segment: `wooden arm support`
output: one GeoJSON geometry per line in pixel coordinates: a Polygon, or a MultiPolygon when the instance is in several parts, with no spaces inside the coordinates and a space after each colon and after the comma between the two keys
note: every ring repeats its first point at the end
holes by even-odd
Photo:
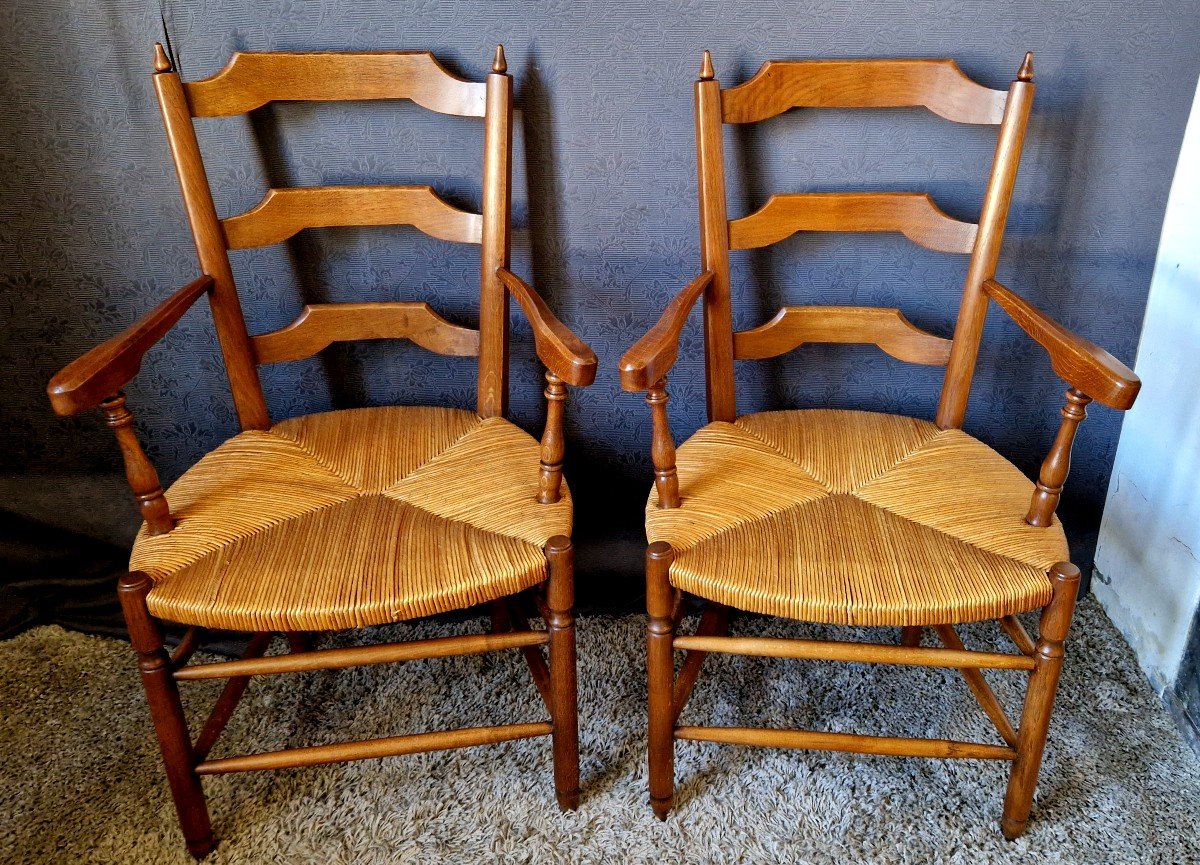
{"type": "Polygon", "coordinates": [[[1033,339],[1048,352],[1053,370],[1074,389],[1105,405],[1118,410],[1127,410],[1133,405],[1141,386],[1140,380],[1135,373],[1106,351],[1087,340],[1070,332],[1006,287],[990,278],[983,283],[984,291],[1033,339]]]}
{"type": "Polygon", "coordinates": [[[1024,331],[1048,352],[1053,370],[1069,385],[1058,433],[1042,465],[1026,518],[1028,524],[1041,527],[1050,526],[1069,471],[1073,441],[1079,424],[1087,417],[1086,406],[1094,399],[1114,409],[1127,410],[1133,405],[1141,386],[1138,376],[1110,354],[1092,343],[1068,331],[1000,283],[989,279],[983,283],[984,290],[1024,331]]]}
{"type": "Polygon", "coordinates": [[[680,333],[693,306],[713,279],[713,273],[706,271],[692,281],[671,301],[656,324],[623,355],[620,364],[621,386],[628,391],[647,391],[660,383],[665,384],[665,377],[677,359],[680,333]]]}
{"type": "Polygon", "coordinates": [[[213,284],[212,277],[202,276],[177,291],[123,332],[94,348],[62,369],[48,384],[47,392],[53,408],[59,415],[71,415],[96,407],[116,394],[137,375],[146,352],[172,328],[201,295],[209,291],[213,284]]]}
{"type": "Polygon", "coordinates": [[[127,408],[124,393],[119,393],[101,402],[100,407],[104,414],[106,425],[114,431],[124,462],[127,480],[146,524],[148,535],[158,535],[170,532],[175,526],[156,471],[142,448],[132,427],[133,415],[127,408]]]}
{"type": "Polygon", "coordinates": [[[556,318],[536,291],[523,280],[504,267],[497,268],[496,275],[520,304],[532,326],[537,355],[548,368],[565,383],[575,386],[588,386],[595,380],[597,359],[593,351],[556,318]]]}
{"type": "Polygon", "coordinates": [[[171,531],[175,526],[156,471],[143,450],[132,427],[133,417],[121,388],[137,375],[146,352],[168,332],[201,295],[209,291],[214,283],[210,276],[202,276],[177,291],[123,332],[89,351],[55,375],[47,387],[47,392],[54,410],[61,415],[72,415],[97,406],[103,411],[106,425],[113,431],[122,455],[127,479],[150,535],[157,535],[171,531]]]}
{"type": "Polygon", "coordinates": [[[564,405],[566,398],[566,385],[587,386],[594,382],[597,366],[596,354],[556,318],[533,288],[506,268],[501,267],[496,270],[497,276],[522,307],[532,327],[537,355],[547,367],[546,380],[547,417],[541,444],[541,459],[538,502],[548,504],[558,502],[561,496],[562,471],[565,454],[565,436],[563,428],[564,405]]]}

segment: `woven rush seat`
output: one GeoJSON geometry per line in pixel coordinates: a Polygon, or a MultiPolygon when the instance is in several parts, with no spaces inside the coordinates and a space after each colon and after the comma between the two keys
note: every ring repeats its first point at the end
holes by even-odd
{"type": "Polygon", "coordinates": [[[1060,522],[1041,529],[1024,523],[1034,485],[1016,467],[978,440],[956,429],[942,430],[930,422],[902,416],[857,411],[803,410],[753,414],[703,427],[677,450],[677,464],[682,506],[660,510],[653,491],[647,506],[648,540],[669,542],[677,553],[669,573],[670,582],[684,591],[745,610],[815,622],[851,625],[927,625],[988,619],[1041,607],[1051,600],[1050,565],[1070,558],[1060,522]]]}
{"type": "Polygon", "coordinates": [[[380,624],[466,607],[520,591],[545,579],[546,561],[542,548],[551,536],[570,533],[572,507],[568,492],[555,504],[537,503],[539,446],[528,434],[501,418],[482,419],[470,411],[427,407],[384,407],[315,414],[282,421],[266,431],[243,431],[204,457],[168,489],[166,496],[179,525],[168,534],[150,536],[144,526],[134,545],[130,569],[147,573],[155,583],[146,600],[153,616],[185,624],[244,631],[341,629],[380,624]]]}

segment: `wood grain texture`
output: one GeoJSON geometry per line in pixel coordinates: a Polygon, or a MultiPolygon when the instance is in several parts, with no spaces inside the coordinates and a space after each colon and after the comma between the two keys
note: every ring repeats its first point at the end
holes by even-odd
{"type": "Polygon", "coordinates": [[[595,353],[572,332],[557,319],[537,292],[523,280],[502,266],[496,271],[496,275],[507,290],[516,298],[532,327],[537,355],[547,368],[568,384],[576,386],[589,386],[595,379],[597,360],[595,353]]]}
{"type": "Polygon", "coordinates": [[[992,759],[1013,760],[1017,753],[1010,747],[948,740],[873,736],[845,733],[751,728],[683,726],[676,729],[674,734],[677,739],[763,747],[824,750],[876,755],[946,758],[992,759]]]}
{"type": "Polygon", "coordinates": [[[787,352],[807,343],[873,344],[891,356],[910,363],[945,366],[949,356],[952,341],[931,334],[913,325],[898,309],[890,308],[822,306],[783,307],[770,321],[755,328],[734,333],[734,360],[771,358],[787,352]]]}
{"type": "Polygon", "coordinates": [[[375,339],[407,339],[435,353],[453,356],[476,356],[479,352],[479,331],[447,322],[425,302],[371,302],[306,305],[297,319],[283,329],[252,337],[252,343],[257,364],[291,361],[312,356],[335,342],[375,339]]]}
{"type": "Polygon", "coordinates": [[[338,669],[414,660],[472,655],[545,644],[550,640],[544,632],[524,631],[517,633],[495,634],[473,634],[398,643],[315,650],[299,653],[212,663],[184,667],[174,673],[175,679],[179,681],[303,672],[328,669],[338,669]]]}
{"type": "Polygon", "coordinates": [[[127,480],[144,521],[143,533],[149,536],[163,535],[172,531],[176,524],[164,495],[157,472],[144,451],[133,429],[133,416],[127,407],[124,393],[119,393],[101,403],[106,425],[113,430],[121,452],[127,480]]]}
{"type": "Polygon", "coordinates": [[[461,78],[449,72],[431,53],[420,51],[385,52],[234,53],[228,64],[214,76],[184,85],[191,114],[196,117],[228,116],[248,112],[271,101],[293,100],[318,101],[351,100],[409,99],[428,109],[448,115],[480,117],[484,115],[484,85],[461,78]]]}
{"type": "Polygon", "coordinates": [[[538,502],[544,504],[553,504],[561,498],[562,473],[566,442],[563,425],[564,411],[567,394],[566,386],[559,376],[549,369],[545,375],[547,383],[544,393],[547,403],[547,412],[541,444],[541,463],[540,468],[538,502]]]}
{"type": "Polygon", "coordinates": [[[794,107],[851,108],[872,108],[924,106],[938,115],[955,122],[977,124],[996,124],[1000,122],[1006,101],[1006,92],[986,88],[967,77],[952,59],[879,59],[857,60],[767,61],[748,82],[722,92],[723,120],[727,123],[751,123],[767,119],[794,107]]]}
{"type": "Polygon", "coordinates": [[[200,763],[194,771],[201,776],[242,772],[304,767],[363,759],[370,759],[469,747],[548,735],[552,732],[552,725],[544,722],[458,729],[284,750],[273,752],[210,760],[200,763]]]}
{"type": "Polygon", "coordinates": [[[1072,620],[1079,588],[1080,571],[1068,562],[1060,562],[1051,569],[1050,576],[1053,587],[1053,599],[1043,610],[1039,625],[1039,638],[1035,650],[1036,666],[1030,677],[1018,732],[1017,753],[1006,793],[1001,827],[1005,837],[1012,840],[1024,833],[1030,813],[1065,653],[1063,645],[1072,620]]]}
{"type": "Polygon", "coordinates": [[[674,667],[672,645],[675,625],[672,617],[675,595],[669,581],[669,571],[674,553],[669,544],[656,541],[648,547],[646,555],[646,601],[648,617],[647,632],[648,714],[648,754],[649,790],[652,808],[658,819],[665,820],[673,805],[674,772],[673,707],[674,667]]]}
{"type": "Polygon", "coordinates": [[[1062,419],[1054,441],[1042,463],[1025,521],[1032,526],[1044,527],[1052,523],[1070,468],[1073,441],[1079,425],[1087,417],[1086,406],[1092,401],[1089,397],[1072,386],[1066,393],[1066,403],[1060,412],[1062,419]]]}
{"type": "Polygon", "coordinates": [[[944,428],[962,428],[987,310],[987,298],[983,291],[983,282],[995,275],[1035,90],[1033,82],[1019,78],[1011,83],[978,224],[979,228],[964,283],[953,339],[954,343],[944,379],[936,419],[938,426],[944,428]]]}
{"type": "Polygon", "coordinates": [[[186,213],[193,236],[201,272],[212,277],[213,285],[210,291],[210,304],[240,426],[244,430],[269,428],[270,420],[228,255],[224,234],[216,212],[202,157],[181,81],[175,70],[157,71],[153,79],[171,154],[179,181],[186,213]]]}
{"type": "Polygon", "coordinates": [[[131,645],[138,658],[138,666],[178,819],[189,852],[197,859],[207,855],[215,845],[208,809],[200,780],[194,768],[196,762],[179,693],[170,671],[170,660],[163,643],[161,628],[148,611],[145,600],[153,584],[146,574],[135,571],[122,576],[118,583],[117,593],[130,636],[131,645]]]}
{"type": "Polygon", "coordinates": [[[900,232],[917,244],[935,251],[967,254],[972,250],[977,230],[976,224],[959,221],[942,211],[928,194],[891,192],[833,192],[829,193],[796,193],[772,195],[759,211],[729,222],[730,249],[746,249],[762,247],[784,239],[799,231],[839,232],[900,232]]]}
{"type": "MultiPolygon", "coordinates": [[[[998,699],[980,670],[972,668],[960,668],[960,672],[972,693],[996,728],[1002,739],[1011,747],[1016,747],[1016,735],[998,699]]],[[[935,625],[935,629],[946,648],[958,651],[965,651],[965,647],[953,625],[935,625]]]]}
{"type": "Polygon", "coordinates": [[[580,792],[577,693],[577,662],[574,611],[574,560],[573,547],[568,537],[560,535],[549,539],[545,547],[548,575],[546,586],[546,622],[549,645],[549,663],[553,729],[552,742],[556,799],[561,810],[568,811],[578,808],[580,792]]]}
{"type": "Polygon", "coordinates": [[[984,282],[984,291],[1033,339],[1048,352],[1054,372],[1067,383],[1089,397],[1111,408],[1125,410],[1131,408],[1141,388],[1141,381],[1135,373],[1106,351],[1087,340],[1070,332],[999,282],[989,279],[984,282]]]}
{"type": "Polygon", "coordinates": [[[115,394],[137,375],[146,352],[172,328],[199,297],[209,291],[214,283],[210,276],[202,276],[181,288],[119,334],[100,344],[69,364],[53,377],[47,386],[47,393],[53,408],[59,415],[71,415],[94,407],[115,394]]]}
{"type": "MultiPolygon", "coordinates": [[[[220,693],[193,744],[193,759],[197,762],[204,761],[220,737],[249,686],[251,679],[247,676],[236,676],[229,679],[220,693]]],[[[261,657],[269,647],[273,637],[270,632],[260,632],[254,634],[241,657],[243,661],[261,657]]]]}
{"type": "Polygon", "coordinates": [[[669,303],[657,323],[623,355],[620,361],[621,387],[628,391],[644,391],[663,379],[675,363],[678,353],[680,333],[693,306],[714,279],[713,272],[705,272],[693,280],[669,303]]]}
{"type": "Polygon", "coordinates": [[[674,649],[757,656],[860,663],[884,663],[896,665],[985,669],[1031,670],[1035,666],[1033,660],[1024,655],[931,648],[898,646],[882,644],[744,637],[681,636],[674,639],[674,649]]]}
{"type": "MultiPolygon", "coordinates": [[[[493,62],[493,72],[487,76],[483,169],[483,223],[480,263],[480,317],[481,347],[477,386],[477,412],[482,417],[507,417],[509,394],[509,338],[508,293],[497,271],[509,266],[511,235],[511,191],[513,80],[506,72],[506,62],[493,62]]],[[[501,49],[495,61],[504,61],[501,49]]]]}
{"type": "Polygon", "coordinates": [[[410,225],[435,238],[453,242],[477,244],[481,242],[482,219],[480,215],[458,209],[441,199],[431,187],[426,185],[398,186],[355,186],[296,187],[269,190],[259,204],[245,213],[221,220],[228,249],[241,249],[268,245],[284,241],[304,229],[355,226],[410,225]]]}
{"type": "Polygon", "coordinates": [[[706,52],[700,78],[695,84],[695,124],[696,128],[701,269],[713,275],[704,294],[704,312],[706,399],[708,420],[732,422],[736,416],[736,398],[732,338],[732,306],[729,261],[729,240],[721,110],[721,92],[719,82],[712,76],[711,57],[706,52]]]}

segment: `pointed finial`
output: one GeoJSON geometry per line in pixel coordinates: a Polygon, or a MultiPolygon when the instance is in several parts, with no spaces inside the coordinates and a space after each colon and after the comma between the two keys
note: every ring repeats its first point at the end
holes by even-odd
{"type": "Polygon", "coordinates": [[[1027,51],[1022,62],[1017,74],[1018,80],[1027,82],[1032,81],[1033,75],[1033,55],[1032,51],[1027,51]]]}
{"type": "Polygon", "coordinates": [[[166,51],[161,43],[155,42],[155,48],[154,67],[156,71],[160,73],[170,71],[172,67],[171,61],[166,51]]]}
{"type": "Polygon", "coordinates": [[[715,78],[715,72],[713,66],[710,52],[704,49],[702,64],[699,76],[700,80],[711,80],[715,78]]]}
{"type": "Polygon", "coordinates": [[[492,72],[501,74],[505,73],[507,69],[507,65],[503,45],[498,43],[495,53],[492,68],[492,72]]]}

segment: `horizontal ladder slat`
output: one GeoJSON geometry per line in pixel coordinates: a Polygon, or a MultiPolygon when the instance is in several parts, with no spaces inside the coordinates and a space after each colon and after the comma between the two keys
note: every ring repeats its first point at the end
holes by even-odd
{"type": "Polygon", "coordinates": [[[195,768],[198,775],[208,775],[293,768],[462,748],[536,737],[552,733],[552,725],[546,722],[451,730],[339,743],[218,759],[202,762],[195,768]]]}
{"type": "Polygon", "coordinates": [[[1014,749],[1004,746],[950,740],[875,736],[856,734],[795,730],[751,728],[686,726],[675,729],[675,739],[765,747],[834,751],[878,755],[945,758],[996,759],[1014,760],[1017,755],[1014,749]]]}
{"type": "Polygon", "coordinates": [[[928,194],[901,192],[832,192],[828,193],[793,193],[772,195],[763,207],[753,213],[729,223],[730,249],[752,249],[776,243],[800,231],[825,232],[899,232],[921,246],[936,251],[965,254],[971,252],[978,229],[976,224],[957,220],[942,211],[928,194]]]}
{"type": "Polygon", "coordinates": [[[679,636],[673,641],[674,649],[757,656],[817,660],[956,668],[972,668],[1032,670],[1035,664],[1034,659],[1023,655],[877,644],[746,637],[717,637],[679,636]]]}
{"type": "Polygon", "coordinates": [[[329,186],[270,189],[259,204],[247,212],[221,220],[229,249],[258,247],[282,242],[302,230],[312,228],[410,225],[430,236],[452,242],[480,244],[482,236],[482,216],[452,206],[427,185],[380,185],[376,186],[329,186]]]}
{"type": "Polygon", "coordinates": [[[910,363],[946,366],[953,342],[925,331],[910,322],[898,309],[849,306],[790,306],[783,308],[769,321],[755,328],[734,333],[734,360],[771,358],[790,351],[806,343],[873,344],[891,356],[910,363]]]}
{"type": "Polygon", "coordinates": [[[546,644],[549,638],[545,632],[528,631],[520,633],[468,635],[372,646],[359,646],[198,665],[177,670],[173,676],[180,681],[312,671],[483,653],[546,644]]]}
{"type": "Polygon", "coordinates": [[[966,76],[952,59],[906,59],[779,61],[767,61],[748,82],[722,91],[722,118],[725,123],[748,123],[761,121],[794,107],[837,108],[879,108],[924,106],[939,116],[959,123],[995,125],[1001,123],[1008,93],[985,87],[966,76]]]}
{"type": "Polygon", "coordinates": [[[278,52],[266,53],[236,52],[225,67],[209,78],[183,85],[193,117],[228,116],[247,112],[273,101],[306,101],[408,99],[428,109],[448,115],[484,117],[486,85],[463,79],[444,68],[430,52],[403,51],[395,52],[278,52]]]}
{"type": "Polygon", "coordinates": [[[262,364],[291,361],[309,357],[337,342],[377,339],[408,339],[430,351],[450,356],[478,356],[480,331],[456,325],[443,318],[425,302],[367,302],[306,305],[298,318],[285,328],[251,337],[256,363],[262,364]]]}

